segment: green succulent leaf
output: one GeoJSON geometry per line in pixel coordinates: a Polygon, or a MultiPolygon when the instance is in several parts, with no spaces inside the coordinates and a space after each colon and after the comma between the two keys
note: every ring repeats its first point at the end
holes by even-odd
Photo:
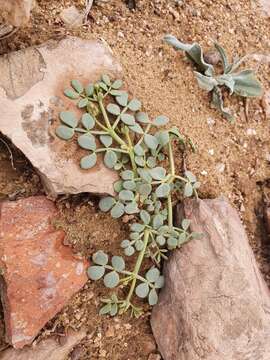
{"type": "Polygon", "coordinates": [[[95,125],[95,121],[93,117],[88,113],[87,113],[83,115],[81,121],[85,129],[89,130],[93,129],[95,125]]]}
{"type": "Polygon", "coordinates": [[[141,251],[143,249],[144,245],[143,241],[139,239],[137,241],[136,239],[135,246],[135,247],[137,251],[141,251]]]}
{"type": "Polygon", "coordinates": [[[157,138],[154,136],[149,134],[145,134],[144,138],[144,142],[147,147],[153,150],[157,150],[155,149],[157,148],[159,143],[158,142],[157,138]]]}
{"type": "Polygon", "coordinates": [[[117,162],[117,156],[115,152],[111,150],[107,150],[104,157],[104,162],[107,167],[111,169],[113,169],[117,162]]]}
{"type": "Polygon", "coordinates": [[[97,161],[97,156],[94,152],[93,154],[89,155],[86,156],[81,159],[80,164],[81,168],[84,169],[89,169],[95,166],[97,161]]]}
{"type": "Polygon", "coordinates": [[[61,125],[56,128],[56,135],[60,138],[64,140],[68,140],[72,138],[75,132],[74,133],[74,129],[71,128],[63,125],[61,125]]]}
{"type": "Polygon", "coordinates": [[[254,72],[251,70],[244,70],[239,73],[235,74],[232,74],[233,79],[235,83],[234,86],[234,92],[239,95],[245,97],[259,97],[262,95],[263,91],[262,87],[260,83],[255,76],[254,72]]]}
{"type": "Polygon", "coordinates": [[[78,137],[78,144],[79,144],[81,148],[94,151],[96,150],[96,145],[95,138],[92,134],[88,133],[83,135],[82,135],[78,137]]]}
{"type": "Polygon", "coordinates": [[[156,305],[158,301],[158,297],[157,293],[155,289],[151,289],[148,296],[148,302],[150,306],[152,306],[156,305]]]}
{"type": "Polygon", "coordinates": [[[111,84],[111,81],[109,76],[107,74],[103,74],[101,78],[104,83],[108,86],[112,85],[111,84]]]}
{"type": "Polygon", "coordinates": [[[73,100],[76,99],[80,98],[79,97],[79,94],[72,89],[68,89],[64,90],[64,92],[65,96],[73,100]]]}
{"type": "Polygon", "coordinates": [[[212,91],[214,87],[218,85],[218,83],[216,79],[212,77],[206,76],[200,73],[195,71],[194,73],[196,78],[198,82],[199,87],[202,89],[207,91],[208,92],[212,91]]]}
{"type": "Polygon", "coordinates": [[[182,228],[182,229],[186,231],[189,227],[191,222],[189,219],[183,219],[181,224],[182,228]]]}
{"type": "Polygon", "coordinates": [[[113,140],[111,136],[107,135],[101,135],[99,139],[100,139],[101,143],[106,147],[110,147],[112,144],[113,140]]]}
{"type": "Polygon", "coordinates": [[[154,216],[153,219],[153,228],[156,229],[160,228],[163,224],[164,220],[162,215],[160,214],[158,214],[154,216]]]}
{"type": "Polygon", "coordinates": [[[166,116],[162,115],[157,116],[154,120],[153,123],[153,125],[154,125],[158,127],[161,126],[165,126],[169,121],[169,120],[166,116]]]}
{"type": "Polygon", "coordinates": [[[134,111],[134,112],[139,110],[141,107],[141,103],[140,101],[136,99],[132,99],[128,104],[128,108],[132,111],[134,111]]]}
{"type": "Polygon", "coordinates": [[[219,53],[221,58],[222,63],[224,72],[225,74],[227,71],[227,67],[228,69],[229,63],[228,58],[225,50],[222,46],[217,43],[214,43],[214,45],[216,49],[219,53]]]}
{"type": "Polygon", "coordinates": [[[142,298],[146,298],[148,296],[149,290],[149,285],[146,283],[142,283],[140,284],[136,287],[136,288],[135,292],[138,297],[142,298]]]}
{"type": "Polygon", "coordinates": [[[111,210],[111,216],[114,218],[119,218],[124,214],[125,210],[125,208],[123,204],[119,202],[117,202],[113,207],[111,210]]]}
{"type": "Polygon", "coordinates": [[[143,210],[141,210],[140,213],[140,217],[143,222],[145,225],[149,225],[150,221],[151,221],[151,217],[149,213],[147,211],[143,210]]]}
{"type": "Polygon", "coordinates": [[[131,246],[131,242],[128,240],[126,239],[121,242],[121,247],[124,248],[128,248],[126,247],[131,246]]]}
{"type": "Polygon", "coordinates": [[[119,194],[119,199],[122,201],[132,201],[134,198],[134,193],[132,191],[128,190],[122,190],[119,194]]]}
{"type": "Polygon", "coordinates": [[[189,171],[185,171],[185,175],[189,181],[193,183],[197,181],[195,180],[197,180],[195,175],[191,172],[189,171]]]}
{"type": "Polygon", "coordinates": [[[164,285],[164,276],[158,276],[160,277],[156,280],[154,286],[155,284],[155,288],[159,289],[163,287],[164,285]]]}
{"type": "Polygon", "coordinates": [[[123,93],[115,98],[117,103],[123,107],[126,107],[128,103],[128,93],[124,92],[123,93]]]}
{"type": "Polygon", "coordinates": [[[105,273],[105,268],[102,266],[92,266],[88,268],[87,272],[88,276],[91,280],[96,280],[94,281],[101,279],[105,273]]]}
{"type": "MultiPolygon", "coordinates": [[[[170,140],[169,136],[169,132],[167,131],[162,131],[158,132],[155,136],[157,138],[158,142],[162,147],[168,144],[170,140]]],[[[161,155],[165,156],[161,153],[160,155],[161,155]]]]}
{"type": "Polygon", "coordinates": [[[128,181],[124,181],[123,184],[124,189],[134,191],[136,189],[136,185],[135,181],[129,180],[128,181]]]}
{"type": "Polygon", "coordinates": [[[78,108],[81,108],[79,109],[86,107],[87,106],[89,101],[88,100],[87,98],[82,98],[84,99],[79,100],[78,104],[78,108]]]}
{"type": "Polygon", "coordinates": [[[115,80],[112,84],[112,88],[114,89],[118,89],[117,90],[121,88],[123,84],[122,80],[118,79],[119,80],[115,80]]]}
{"type": "Polygon", "coordinates": [[[101,211],[106,212],[110,210],[112,208],[116,201],[115,200],[113,197],[107,196],[109,197],[106,197],[102,198],[99,202],[99,207],[101,211]]]}
{"type": "Polygon", "coordinates": [[[115,184],[113,185],[115,192],[119,193],[123,188],[123,181],[121,180],[119,180],[113,183],[115,184]]]}
{"type": "Polygon", "coordinates": [[[112,271],[108,273],[104,276],[104,284],[106,287],[111,289],[112,288],[116,287],[119,283],[120,279],[118,273],[116,271],[112,271]]]}
{"type": "Polygon", "coordinates": [[[171,35],[166,35],[164,38],[165,42],[172,46],[177,50],[181,50],[185,52],[189,59],[191,59],[197,66],[199,70],[209,76],[213,76],[214,72],[214,69],[212,65],[205,62],[204,59],[203,55],[203,51],[200,45],[196,43],[190,44],[185,44],[179,41],[178,39],[171,35]]]}
{"type": "Polygon", "coordinates": [[[164,236],[163,235],[159,235],[156,237],[156,241],[160,246],[164,246],[166,242],[166,240],[164,236]]]}
{"type": "Polygon", "coordinates": [[[170,185],[166,183],[159,185],[156,190],[155,193],[158,198],[164,198],[168,196],[170,192],[170,185]]]}
{"type": "Polygon", "coordinates": [[[144,112],[137,112],[135,116],[137,121],[143,124],[148,124],[150,122],[149,119],[148,114],[144,112]]]}
{"type": "Polygon", "coordinates": [[[109,113],[117,116],[121,113],[120,107],[118,105],[111,103],[109,104],[108,104],[106,108],[109,113]]]}
{"type": "Polygon", "coordinates": [[[188,183],[185,184],[184,189],[184,196],[187,197],[191,197],[193,193],[193,189],[192,184],[188,182],[188,183]]]}
{"type": "Polygon", "coordinates": [[[139,212],[139,210],[138,206],[136,202],[132,202],[128,204],[125,207],[125,213],[130,214],[134,214],[139,212]]]}
{"type": "Polygon", "coordinates": [[[85,88],[85,94],[90,97],[91,96],[93,95],[94,91],[94,85],[90,83],[91,84],[88,84],[85,88]]]}
{"type": "Polygon", "coordinates": [[[108,255],[101,250],[100,250],[95,253],[94,254],[92,258],[95,264],[99,265],[104,266],[108,264],[108,255]]]}
{"type": "Polygon", "coordinates": [[[60,115],[59,115],[62,122],[72,128],[74,128],[78,125],[78,121],[74,113],[69,111],[64,111],[60,112],[60,115]]]}
{"type": "Polygon", "coordinates": [[[140,156],[135,156],[135,161],[138,166],[143,167],[145,166],[145,162],[144,157],[140,156]]]}
{"type": "Polygon", "coordinates": [[[135,125],[129,126],[129,129],[134,132],[141,135],[145,133],[144,132],[141,126],[137,123],[135,125]]]}
{"type": "Polygon", "coordinates": [[[112,259],[112,265],[115,270],[119,272],[123,271],[125,268],[125,263],[124,259],[120,256],[113,256],[112,259]]]}
{"type": "Polygon", "coordinates": [[[154,168],[149,170],[149,172],[151,176],[154,180],[164,180],[164,179],[166,176],[166,170],[164,168],[160,167],[156,167],[154,168]]]}
{"type": "Polygon", "coordinates": [[[149,172],[148,170],[144,169],[138,168],[138,173],[143,180],[148,183],[151,183],[152,179],[152,177],[149,172]]]}
{"type": "Polygon", "coordinates": [[[178,240],[176,238],[172,237],[169,237],[167,241],[169,249],[174,249],[176,248],[178,244],[178,240]]]}
{"type": "Polygon", "coordinates": [[[134,151],[137,156],[144,156],[145,153],[143,148],[140,144],[136,144],[134,147],[134,151]]]}
{"type": "Polygon", "coordinates": [[[138,232],[138,233],[142,232],[145,228],[145,225],[139,223],[135,223],[130,226],[132,227],[130,227],[133,232],[138,232]]]}
{"type": "Polygon", "coordinates": [[[151,184],[147,183],[142,183],[138,185],[138,192],[142,195],[147,197],[151,192],[152,191],[152,187],[151,184]]]}
{"type": "Polygon", "coordinates": [[[120,117],[122,122],[127,125],[130,126],[136,125],[135,124],[135,119],[133,115],[128,114],[124,113],[126,114],[121,114],[120,117]]]}
{"type": "Polygon", "coordinates": [[[74,80],[76,79],[72,80],[71,79],[71,84],[73,88],[76,92],[80,94],[83,93],[84,89],[84,88],[79,80],[74,80]]]}
{"type": "Polygon", "coordinates": [[[151,268],[146,274],[146,278],[149,282],[153,283],[158,280],[159,276],[160,276],[160,272],[158,268],[151,268]]]}
{"type": "Polygon", "coordinates": [[[121,172],[120,176],[121,176],[123,180],[133,180],[134,176],[134,175],[133,171],[129,170],[124,170],[126,171],[121,172]]]}
{"type": "Polygon", "coordinates": [[[110,303],[109,303],[105,305],[100,309],[99,313],[100,317],[101,315],[105,315],[110,313],[112,308],[112,304],[110,303]]]}
{"type": "Polygon", "coordinates": [[[125,248],[124,251],[125,255],[128,256],[132,256],[135,252],[135,250],[133,246],[129,246],[125,248]]]}

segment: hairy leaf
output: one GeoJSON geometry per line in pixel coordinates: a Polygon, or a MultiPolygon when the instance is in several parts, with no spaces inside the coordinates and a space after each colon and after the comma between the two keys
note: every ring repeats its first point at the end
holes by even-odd
{"type": "Polygon", "coordinates": [[[86,156],[81,159],[80,164],[81,168],[84,169],[89,169],[95,166],[97,161],[97,156],[94,152],[93,154],[89,155],[86,156]]]}

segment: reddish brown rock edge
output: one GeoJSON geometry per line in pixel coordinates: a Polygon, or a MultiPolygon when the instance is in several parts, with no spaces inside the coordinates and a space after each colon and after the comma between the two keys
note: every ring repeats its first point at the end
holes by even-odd
{"type": "Polygon", "coordinates": [[[183,209],[178,211],[176,218],[178,224],[182,216],[191,220],[191,230],[203,233],[204,237],[198,240],[192,240],[180,249],[173,252],[165,266],[164,272],[165,278],[165,286],[161,292],[158,305],[153,308],[151,319],[152,329],[160,351],[164,360],[269,360],[270,356],[270,292],[260,272],[243,226],[236,210],[223,198],[209,200],[186,200],[183,209]]]}
{"type": "Polygon", "coordinates": [[[4,310],[6,333],[6,340],[16,348],[22,348],[25,344],[30,344],[43,326],[60,311],[73,294],[80,290],[87,280],[86,271],[87,262],[73,258],[71,249],[63,245],[64,232],[55,230],[50,220],[58,214],[55,205],[44,196],[38,196],[19,200],[15,202],[2,202],[0,206],[0,264],[3,275],[1,290],[1,294],[4,310]]]}

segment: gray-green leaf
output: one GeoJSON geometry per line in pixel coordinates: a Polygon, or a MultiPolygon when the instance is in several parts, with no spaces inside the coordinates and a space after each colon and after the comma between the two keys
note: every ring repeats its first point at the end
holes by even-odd
{"type": "Polygon", "coordinates": [[[133,99],[129,102],[128,107],[129,109],[133,111],[138,111],[141,107],[141,103],[140,101],[136,99],[133,99]]]}
{"type": "Polygon", "coordinates": [[[101,135],[100,138],[101,143],[106,147],[110,147],[111,146],[113,141],[111,136],[107,135],[101,135]]]}
{"type": "Polygon", "coordinates": [[[122,80],[118,80],[120,79],[116,80],[115,80],[112,85],[113,90],[114,89],[118,89],[121,88],[123,84],[122,80]]]}
{"type": "Polygon", "coordinates": [[[96,145],[95,138],[92,134],[88,133],[83,135],[82,135],[78,137],[78,144],[79,144],[81,148],[94,151],[96,150],[96,145]]]}
{"type": "Polygon", "coordinates": [[[185,197],[189,197],[192,196],[193,192],[193,188],[191,183],[186,183],[184,189],[184,195],[185,197]]]}
{"type": "Polygon", "coordinates": [[[109,150],[107,151],[106,152],[104,158],[104,162],[107,167],[111,169],[114,167],[117,162],[117,156],[114,151],[110,150],[109,150]]]}
{"type": "Polygon", "coordinates": [[[59,116],[60,116],[61,121],[65,124],[71,127],[71,128],[75,128],[78,124],[78,121],[74,113],[69,111],[62,111],[59,116]]]}
{"type": "Polygon", "coordinates": [[[120,280],[118,273],[115,271],[114,271],[107,273],[104,277],[104,285],[108,288],[113,288],[117,286],[120,280]]]}
{"type": "Polygon", "coordinates": [[[116,102],[120,105],[124,107],[126,107],[128,102],[128,93],[124,92],[119,96],[116,96],[116,102]]]}
{"type": "Polygon", "coordinates": [[[151,268],[146,274],[146,278],[149,282],[153,283],[159,278],[160,274],[160,273],[159,269],[155,268],[151,268]]]}
{"type": "Polygon", "coordinates": [[[115,203],[116,202],[114,198],[112,197],[106,197],[102,198],[99,202],[99,207],[101,211],[106,212],[110,210],[115,203]]]}
{"type": "Polygon", "coordinates": [[[128,190],[122,190],[119,194],[119,199],[122,201],[132,201],[134,198],[134,193],[132,191],[128,190]]]}
{"type": "Polygon", "coordinates": [[[139,210],[138,206],[136,202],[132,202],[128,204],[125,207],[125,213],[130,214],[134,214],[139,212],[139,210]]]}
{"type": "Polygon", "coordinates": [[[65,97],[66,95],[69,98],[75,100],[73,99],[77,99],[79,98],[79,94],[72,89],[68,89],[64,90],[65,97]]]}
{"type": "Polygon", "coordinates": [[[133,115],[127,114],[125,113],[120,115],[121,121],[125,124],[129,126],[131,126],[135,125],[135,119],[133,115]]]}
{"type": "Polygon", "coordinates": [[[61,125],[56,128],[56,135],[60,138],[64,140],[68,140],[72,138],[74,134],[74,129],[71,128],[63,125],[61,125]]]}
{"type": "Polygon", "coordinates": [[[153,221],[153,228],[156,229],[160,228],[163,224],[163,216],[160,214],[158,214],[154,216],[153,221]]]}
{"type": "Polygon", "coordinates": [[[147,225],[150,223],[151,218],[150,214],[146,211],[145,210],[141,210],[140,213],[140,217],[144,224],[147,225]]]}
{"type": "Polygon", "coordinates": [[[112,114],[117,116],[118,115],[121,113],[120,107],[118,105],[110,103],[111,104],[108,104],[106,108],[108,112],[112,114]]]}
{"type": "Polygon", "coordinates": [[[149,170],[149,172],[151,176],[154,180],[163,180],[166,176],[166,170],[164,168],[160,167],[156,167],[154,168],[149,170]]]}
{"type": "Polygon", "coordinates": [[[118,218],[122,216],[124,214],[125,208],[123,204],[119,202],[117,202],[113,207],[110,212],[112,217],[114,218],[118,218]]]}
{"type": "Polygon", "coordinates": [[[107,265],[108,261],[108,255],[101,250],[100,250],[95,253],[94,254],[92,258],[95,264],[101,265],[103,266],[107,265]]]}
{"type": "Polygon", "coordinates": [[[80,164],[81,168],[84,169],[89,169],[96,165],[97,160],[97,156],[94,152],[93,154],[89,155],[86,156],[81,159],[80,164]]]}
{"type": "Polygon", "coordinates": [[[116,271],[120,271],[120,272],[124,270],[125,268],[125,262],[123,258],[119,256],[113,256],[112,259],[112,265],[116,271]]]}
{"type": "Polygon", "coordinates": [[[150,306],[152,306],[156,305],[158,301],[158,297],[157,293],[155,289],[151,289],[151,291],[149,293],[148,298],[148,302],[150,306]]]}
{"type": "Polygon", "coordinates": [[[79,80],[72,80],[71,83],[72,86],[75,91],[80,94],[83,92],[84,88],[79,80]]]}
{"type": "Polygon", "coordinates": [[[143,298],[147,297],[147,296],[149,292],[149,285],[146,283],[142,283],[140,284],[136,287],[136,288],[135,292],[138,297],[143,298]]]}
{"type": "Polygon", "coordinates": [[[167,117],[163,115],[160,115],[158,116],[154,119],[153,124],[154,125],[160,127],[158,126],[163,126],[167,124],[169,121],[169,119],[167,117]]]}
{"type": "Polygon", "coordinates": [[[143,112],[139,112],[134,116],[136,116],[136,120],[139,122],[144,124],[148,124],[149,122],[149,118],[147,113],[143,112]]]}
{"type": "Polygon", "coordinates": [[[88,277],[92,280],[98,280],[102,278],[105,272],[105,268],[102,266],[92,266],[87,269],[88,277]]]}
{"type": "Polygon", "coordinates": [[[95,121],[93,117],[88,113],[87,113],[83,115],[81,121],[85,129],[89,130],[93,129],[93,128],[95,125],[95,121]]]}
{"type": "Polygon", "coordinates": [[[144,142],[147,147],[153,150],[157,150],[156,149],[158,146],[158,141],[156,137],[152,135],[148,134],[145,134],[144,138],[144,142]]]}

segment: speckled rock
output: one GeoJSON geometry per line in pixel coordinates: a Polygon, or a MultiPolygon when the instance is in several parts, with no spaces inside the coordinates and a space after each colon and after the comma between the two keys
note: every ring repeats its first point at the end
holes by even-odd
{"type": "Polygon", "coordinates": [[[86,272],[87,262],[79,259],[75,259],[70,248],[62,244],[65,233],[55,229],[51,223],[51,219],[55,217],[57,213],[54,203],[43,196],[38,196],[19,200],[15,202],[2,202],[0,208],[1,212],[0,223],[0,264],[3,274],[3,280],[1,286],[1,295],[4,308],[6,335],[6,340],[16,348],[22,348],[25,344],[30,344],[43,326],[59,312],[73,294],[80,290],[87,280],[86,272]]]}
{"type": "Polygon", "coordinates": [[[86,335],[86,330],[81,330],[78,332],[70,331],[64,339],[64,342],[60,343],[53,338],[48,338],[41,341],[34,347],[27,347],[23,349],[18,350],[9,348],[0,354],[0,360],[66,360],[69,354],[73,347],[77,345],[86,335]]]}
{"type": "Polygon", "coordinates": [[[0,0],[0,14],[4,16],[5,20],[10,24],[17,27],[20,26],[24,25],[29,20],[30,14],[31,9],[33,5],[33,0],[0,0]]]}
{"type": "Polygon", "coordinates": [[[113,57],[108,47],[102,41],[85,40],[73,37],[68,37],[58,42],[53,41],[41,46],[19,51],[0,57],[0,102],[1,112],[0,131],[10,139],[25,155],[37,170],[47,192],[50,196],[55,197],[59,194],[75,194],[83,192],[90,192],[101,195],[108,194],[113,194],[113,183],[117,178],[117,173],[106,168],[101,158],[93,169],[83,170],[79,167],[80,158],[86,154],[85,150],[79,149],[75,141],[68,143],[58,138],[55,134],[55,128],[59,121],[59,112],[65,110],[77,111],[77,115],[81,115],[81,111],[76,108],[76,103],[63,96],[63,90],[70,86],[70,81],[75,78],[86,84],[97,81],[104,72],[114,76],[121,76],[121,67],[113,57]]]}

